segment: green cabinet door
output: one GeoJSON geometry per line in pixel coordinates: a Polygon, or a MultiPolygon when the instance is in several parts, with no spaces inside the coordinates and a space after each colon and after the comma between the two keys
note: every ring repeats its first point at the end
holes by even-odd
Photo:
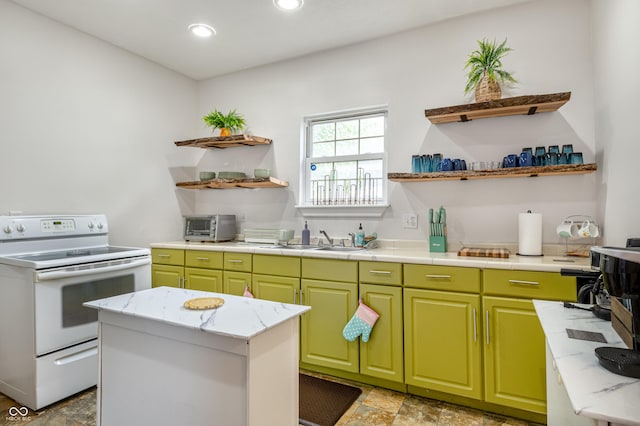
{"type": "Polygon", "coordinates": [[[482,383],[481,334],[479,330],[480,296],[472,294],[405,288],[404,293],[405,358],[406,384],[476,399],[482,399],[482,383]]]}
{"type": "Polygon", "coordinates": [[[223,273],[223,293],[237,295],[241,296],[244,294],[245,288],[251,289],[251,273],[244,272],[226,271],[226,269],[223,273]]]}
{"type": "Polygon", "coordinates": [[[543,414],[546,413],[545,343],[543,332],[532,303],[529,300],[483,296],[484,322],[485,332],[483,338],[485,350],[485,401],[543,414]]]}
{"type": "Polygon", "coordinates": [[[253,274],[252,281],[252,287],[254,296],[258,298],[279,302],[288,303],[298,303],[298,297],[300,285],[300,278],[253,274]]]}
{"type": "Polygon", "coordinates": [[[194,268],[185,268],[185,288],[190,289],[220,293],[221,293],[223,289],[222,278],[223,274],[221,270],[194,268]]]}
{"type": "Polygon", "coordinates": [[[303,303],[313,308],[301,317],[301,361],[307,363],[355,373],[359,370],[358,340],[350,342],[343,337],[342,332],[345,326],[354,314],[358,304],[358,286],[357,282],[352,283],[302,279],[301,284],[303,296],[303,303]]]}
{"type": "Polygon", "coordinates": [[[168,286],[181,288],[182,284],[182,281],[184,270],[183,266],[161,265],[153,264],[151,269],[152,273],[152,287],[168,286]]]}
{"type": "Polygon", "coordinates": [[[404,381],[402,296],[402,288],[385,285],[366,284],[360,283],[360,296],[365,304],[370,307],[380,315],[374,326],[368,342],[363,342],[360,338],[360,373],[366,375],[400,383],[404,381]]]}

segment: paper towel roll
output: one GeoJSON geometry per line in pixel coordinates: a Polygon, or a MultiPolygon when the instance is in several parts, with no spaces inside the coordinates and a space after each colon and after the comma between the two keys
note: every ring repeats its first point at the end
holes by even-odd
{"type": "Polygon", "coordinates": [[[519,248],[518,255],[524,255],[537,256],[542,255],[542,214],[533,213],[529,212],[519,214],[519,248]]]}

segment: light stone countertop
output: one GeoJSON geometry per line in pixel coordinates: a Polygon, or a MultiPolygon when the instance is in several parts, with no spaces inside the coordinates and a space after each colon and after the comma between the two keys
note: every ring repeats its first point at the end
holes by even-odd
{"type": "Polygon", "coordinates": [[[580,415],[615,423],[640,425],[640,380],[615,374],[601,366],[594,352],[595,348],[603,346],[626,347],[609,322],[597,318],[590,312],[577,309],[564,308],[562,302],[555,302],[534,300],[534,307],[539,318],[557,370],[567,391],[574,412],[580,415]],[[568,338],[566,329],[572,329],[602,333],[608,343],[595,342],[568,338]]]}
{"type": "Polygon", "coordinates": [[[294,317],[298,316],[311,309],[309,306],[282,303],[233,295],[167,287],[158,287],[83,303],[87,307],[157,321],[191,329],[201,330],[205,332],[247,340],[294,317]],[[217,309],[195,310],[188,309],[183,306],[185,301],[198,297],[221,297],[225,303],[217,309]]]}
{"type": "Polygon", "coordinates": [[[455,252],[439,253],[429,253],[427,242],[411,241],[379,240],[380,248],[348,252],[342,252],[307,249],[286,248],[265,244],[238,242],[222,242],[218,243],[177,241],[156,243],[150,244],[151,248],[161,248],[195,250],[235,252],[305,257],[312,258],[339,259],[441,265],[446,266],[471,267],[490,269],[527,270],[531,271],[558,272],[563,268],[585,271],[591,271],[590,262],[588,258],[549,255],[541,256],[520,256],[512,253],[508,259],[480,257],[468,257],[458,256],[455,252]]]}

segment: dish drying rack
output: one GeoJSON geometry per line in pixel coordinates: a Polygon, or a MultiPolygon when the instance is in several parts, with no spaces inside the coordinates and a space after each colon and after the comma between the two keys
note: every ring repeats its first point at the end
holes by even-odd
{"type": "Polygon", "coordinates": [[[285,244],[294,237],[294,229],[280,229],[258,228],[250,228],[244,230],[244,236],[245,242],[253,243],[274,244],[276,245],[281,244],[285,244]]]}

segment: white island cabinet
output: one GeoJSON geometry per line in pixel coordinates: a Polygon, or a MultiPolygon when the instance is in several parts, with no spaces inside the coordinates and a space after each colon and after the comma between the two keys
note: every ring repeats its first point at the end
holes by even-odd
{"type": "Polygon", "coordinates": [[[89,302],[83,305],[99,310],[99,369],[97,412],[97,424],[102,426],[125,425],[298,425],[298,319],[309,307],[229,295],[166,287],[160,287],[89,302]],[[221,297],[225,303],[217,309],[191,310],[183,307],[184,302],[195,297],[221,297]]]}
{"type": "MultiPolygon", "coordinates": [[[[640,425],[640,379],[628,377],[612,373],[600,365],[594,351],[599,346],[626,347],[609,322],[599,319],[590,312],[577,309],[564,308],[562,302],[534,300],[534,306],[546,337],[547,357],[547,425],[552,426],[601,426],[640,425]],[[576,330],[602,334],[607,343],[579,339],[569,338],[567,330],[576,330]]],[[[577,305],[585,308],[589,305],[577,305]]]]}

